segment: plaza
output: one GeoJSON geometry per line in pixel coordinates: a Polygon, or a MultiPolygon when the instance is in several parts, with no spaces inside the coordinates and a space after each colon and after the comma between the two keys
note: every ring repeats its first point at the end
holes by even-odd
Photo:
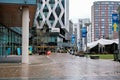
{"type": "MultiPolygon", "coordinates": [[[[30,60],[29,63],[30,61],[29,65],[25,64],[17,63],[12,63],[0,64],[0,80],[119,80],[120,78],[120,66],[119,62],[116,62],[112,60],[110,60],[96,59],[96,60],[84,57],[80,57],[68,54],[69,53],[52,53],[52,54],[48,56],[44,55],[35,55],[29,56],[30,60]]],[[[16,58],[16,60],[20,60],[18,59],[21,58],[21,56],[20,56],[16,58]]],[[[13,57],[17,57],[15,56],[10,56],[13,57]]]]}

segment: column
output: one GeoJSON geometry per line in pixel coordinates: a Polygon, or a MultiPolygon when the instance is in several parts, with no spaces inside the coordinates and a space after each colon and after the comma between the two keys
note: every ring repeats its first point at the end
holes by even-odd
{"type": "Polygon", "coordinates": [[[27,6],[23,6],[23,7],[22,11],[23,9],[22,17],[22,63],[29,64],[29,56],[28,52],[29,44],[29,8],[27,6]]]}

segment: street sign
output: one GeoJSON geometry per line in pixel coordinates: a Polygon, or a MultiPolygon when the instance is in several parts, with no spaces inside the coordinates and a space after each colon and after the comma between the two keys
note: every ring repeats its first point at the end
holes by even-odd
{"type": "Polygon", "coordinates": [[[58,28],[51,28],[50,32],[51,30],[51,32],[55,32],[59,33],[60,31],[60,29],[58,28]]]}
{"type": "Polygon", "coordinates": [[[86,27],[83,27],[82,30],[82,36],[84,39],[87,35],[87,31],[86,27]]]}
{"type": "Polygon", "coordinates": [[[118,15],[119,14],[115,13],[113,14],[112,15],[112,30],[114,31],[118,31],[118,15]]]}

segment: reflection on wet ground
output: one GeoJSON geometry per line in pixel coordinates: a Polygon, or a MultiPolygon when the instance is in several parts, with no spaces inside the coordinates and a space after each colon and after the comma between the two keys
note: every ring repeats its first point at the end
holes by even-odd
{"type": "Polygon", "coordinates": [[[67,78],[63,77],[57,78],[59,77],[55,78],[1,78],[0,80],[120,80],[120,77],[116,76],[100,76],[94,77],[95,76],[91,77],[76,77],[78,78],[74,77],[65,77],[67,78]]]}
{"type": "Polygon", "coordinates": [[[112,61],[113,60],[94,60],[87,58],[83,57],[79,57],[67,54],[62,54],[58,53],[60,54],[53,54],[49,56],[38,55],[34,55],[30,56],[30,63],[29,65],[17,63],[12,63],[0,64],[0,80],[120,80],[120,63],[112,61]]]}

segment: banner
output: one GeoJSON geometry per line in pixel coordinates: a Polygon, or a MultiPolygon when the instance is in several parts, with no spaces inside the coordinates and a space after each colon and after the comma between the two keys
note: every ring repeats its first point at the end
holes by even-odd
{"type": "Polygon", "coordinates": [[[112,14],[112,31],[118,31],[118,15],[119,14],[116,13],[112,14]]]}
{"type": "Polygon", "coordinates": [[[86,27],[83,27],[82,30],[82,36],[84,39],[87,35],[87,31],[86,27]]]}
{"type": "Polygon", "coordinates": [[[76,35],[72,34],[71,39],[71,43],[74,44],[75,42],[75,36],[76,35]]]}

